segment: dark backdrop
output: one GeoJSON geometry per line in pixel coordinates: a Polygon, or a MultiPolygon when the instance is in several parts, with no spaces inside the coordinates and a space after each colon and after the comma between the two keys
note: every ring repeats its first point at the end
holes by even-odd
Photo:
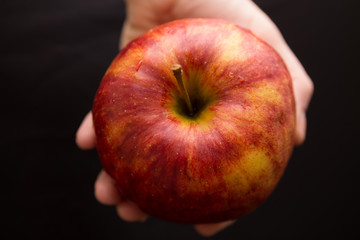
{"type": "MultiPolygon", "coordinates": [[[[124,5],[121,0],[33,0],[1,0],[0,5],[0,21],[1,117],[1,166],[3,191],[5,228],[13,234],[24,234],[29,237],[39,239],[201,239],[190,226],[174,224],[151,218],[145,224],[124,222],[117,217],[113,207],[103,206],[96,201],[93,194],[93,184],[101,167],[95,151],[83,152],[76,147],[74,140],[76,131],[83,117],[91,107],[93,98],[100,80],[117,51],[118,40],[124,17],[124,5]]],[[[317,237],[340,238],[348,236],[355,230],[359,204],[355,196],[359,191],[358,149],[359,139],[357,134],[359,121],[355,118],[359,108],[358,92],[359,80],[358,74],[359,64],[356,45],[359,22],[355,16],[358,9],[353,5],[356,1],[314,0],[257,0],[258,4],[278,25],[288,43],[299,58],[314,81],[315,91],[308,113],[308,137],[304,145],[295,149],[286,172],[278,187],[265,204],[254,212],[238,220],[236,224],[217,235],[212,239],[253,239],[274,238],[299,239],[317,237]]]]}

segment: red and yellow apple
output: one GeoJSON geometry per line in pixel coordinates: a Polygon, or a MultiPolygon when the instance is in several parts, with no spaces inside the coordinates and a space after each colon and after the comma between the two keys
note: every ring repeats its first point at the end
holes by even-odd
{"type": "Polygon", "coordinates": [[[288,162],[294,145],[295,109],[291,77],[282,59],[274,49],[249,31],[232,23],[217,19],[185,19],[171,22],[154,28],[130,43],[118,54],[105,74],[96,94],[93,106],[93,117],[97,141],[97,149],[104,168],[115,180],[121,195],[137,204],[143,211],[155,217],[171,221],[191,224],[216,222],[237,218],[254,210],[270,195],[280,179],[288,162]]]}

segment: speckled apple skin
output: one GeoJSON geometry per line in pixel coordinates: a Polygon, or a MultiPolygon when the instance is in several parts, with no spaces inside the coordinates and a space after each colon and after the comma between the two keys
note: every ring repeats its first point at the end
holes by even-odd
{"type": "Polygon", "coordinates": [[[172,22],[156,27],[127,45],[113,61],[103,78],[95,97],[92,111],[97,140],[97,150],[104,168],[115,180],[121,196],[134,202],[145,212],[155,217],[170,221],[193,224],[217,222],[237,218],[252,211],[265,201],[278,183],[290,158],[294,143],[295,117],[295,104],[293,94],[291,77],[282,59],[274,49],[249,31],[229,22],[217,19],[187,19],[172,22]],[[209,103],[203,111],[194,119],[182,115],[176,110],[177,98],[180,94],[171,67],[175,64],[181,64],[183,71],[184,84],[192,95],[197,94],[210,99],[209,103]]]}

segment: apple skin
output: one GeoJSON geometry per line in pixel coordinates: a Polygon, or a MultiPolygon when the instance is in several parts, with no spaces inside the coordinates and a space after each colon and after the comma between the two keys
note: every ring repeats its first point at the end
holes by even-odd
{"type": "Polygon", "coordinates": [[[103,78],[95,97],[92,111],[97,141],[97,150],[103,166],[107,173],[114,178],[121,195],[137,204],[143,211],[155,217],[174,222],[193,224],[218,222],[237,218],[254,210],[266,200],[279,181],[286,167],[294,146],[295,108],[291,77],[282,59],[275,50],[248,30],[229,22],[218,19],[183,19],[160,25],[131,42],[116,56],[103,78]],[[177,84],[171,68],[175,63],[182,66],[184,83],[193,102],[203,102],[201,108],[195,117],[187,116],[183,109],[177,84]]]}

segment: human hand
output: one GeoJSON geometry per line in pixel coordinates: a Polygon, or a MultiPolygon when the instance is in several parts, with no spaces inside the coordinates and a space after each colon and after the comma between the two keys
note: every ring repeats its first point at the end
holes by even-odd
{"type": "MultiPolygon", "coordinates": [[[[129,42],[144,33],[151,28],[163,23],[177,19],[188,18],[222,18],[249,29],[255,34],[261,38],[279,52],[287,66],[293,80],[293,86],[296,104],[296,112],[297,116],[295,141],[297,145],[301,144],[305,139],[306,127],[306,117],[305,113],[313,92],[313,85],[309,77],[296,57],[286,43],[278,29],[268,16],[263,12],[250,0],[228,0],[225,5],[223,0],[150,0],[146,1],[138,0],[126,0],[127,12],[127,17],[124,24],[120,42],[120,49],[129,42]]],[[[108,205],[116,205],[118,215],[125,221],[143,221],[148,217],[135,204],[127,200],[122,199],[115,187],[114,181],[105,171],[101,171],[95,183],[95,195],[99,202],[108,205]]],[[[85,118],[77,133],[76,140],[79,147],[83,149],[90,149],[95,147],[95,134],[93,126],[91,112],[85,118]]],[[[225,222],[212,224],[200,224],[194,226],[198,233],[204,236],[210,236],[220,231],[233,223],[235,221],[229,221],[225,222]]]]}

